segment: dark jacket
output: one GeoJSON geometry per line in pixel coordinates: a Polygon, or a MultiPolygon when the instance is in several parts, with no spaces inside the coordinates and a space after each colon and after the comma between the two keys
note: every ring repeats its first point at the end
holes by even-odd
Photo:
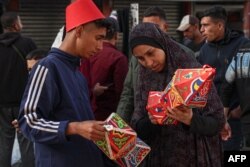
{"type": "Polygon", "coordinates": [[[68,166],[80,167],[84,166],[89,167],[103,167],[101,152],[93,142],[78,135],[74,135],[66,136],[65,133],[69,122],[79,121],[93,120],[94,116],[90,104],[88,93],[87,82],[79,71],[78,68],[80,62],[78,58],[53,47],[47,57],[39,62],[32,70],[30,76],[22,101],[20,109],[19,124],[23,134],[30,140],[34,141],[35,143],[36,167],[70,167],[68,166]]]}
{"type": "Polygon", "coordinates": [[[200,51],[199,60],[199,61],[202,65],[207,64],[211,66],[212,67],[216,68],[216,75],[214,81],[216,87],[219,95],[221,95],[221,85],[224,80],[226,70],[233,57],[234,56],[235,56],[238,50],[242,45],[248,41],[249,40],[245,38],[243,33],[239,31],[234,30],[230,30],[226,29],[225,37],[221,40],[217,42],[208,42],[204,44],[200,51]]]}
{"type": "Polygon", "coordinates": [[[249,134],[250,110],[250,105],[249,101],[250,97],[250,43],[248,43],[248,44],[239,50],[237,54],[233,59],[228,68],[225,77],[226,79],[224,84],[223,85],[222,102],[225,107],[229,107],[230,103],[230,99],[232,95],[232,93],[236,90],[238,94],[240,103],[241,111],[241,122],[243,123],[243,127],[248,125],[248,128],[243,128],[243,133],[245,134],[249,134]]]}
{"type": "Polygon", "coordinates": [[[14,32],[9,33],[5,33],[0,35],[0,106],[9,107],[15,106],[19,106],[21,99],[26,83],[28,75],[27,67],[25,58],[28,53],[36,48],[35,43],[29,38],[24,37],[19,34],[21,33],[14,32]]]}
{"type": "Polygon", "coordinates": [[[100,85],[104,86],[108,86],[108,89],[104,91],[104,93],[98,96],[94,96],[94,94],[91,98],[92,108],[94,112],[95,118],[98,120],[105,120],[112,112],[116,112],[116,110],[120,97],[121,93],[123,89],[123,83],[125,79],[128,69],[128,61],[126,56],[121,52],[113,45],[107,42],[103,42],[103,50],[98,53],[90,58],[90,63],[91,71],[90,69],[91,79],[91,90],[93,90],[96,83],[100,83],[100,85]]]}
{"type": "Polygon", "coordinates": [[[203,108],[193,109],[193,115],[190,126],[180,122],[176,125],[163,126],[155,125],[150,122],[146,108],[149,91],[162,91],[171,80],[177,68],[191,68],[202,67],[199,63],[177,44],[170,40],[168,36],[153,24],[147,23],[143,23],[135,26],[130,35],[130,42],[137,38],[144,37],[155,40],[161,44],[166,56],[166,60],[165,69],[160,72],[155,72],[149,69],[139,66],[138,71],[138,81],[135,90],[135,110],[131,119],[131,125],[141,139],[146,141],[151,147],[151,151],[144,162],[147,167],[182,167],[186,166],[193,167],[218,167],[222,166],[222,147],[219,133],[225,122],[223,112],[223,107],[216,92],[214,85],[208,95],[207,105],[203,108]]]}

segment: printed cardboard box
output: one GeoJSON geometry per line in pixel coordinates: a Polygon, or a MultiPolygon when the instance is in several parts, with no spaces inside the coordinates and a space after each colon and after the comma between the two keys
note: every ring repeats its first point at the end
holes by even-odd
{"type": "Polygon", "coordinates": [[[118,114],[114,113],[113,113],[106,119],[105,123],[106,122],[104,126],[106,129],[105,139],[103,140],[96,141],[95,143],[109,158],[113,160],[121,166],[128,166],[135,167],[139,165],[139,164],[145,157],[149,152],[150,151],[150,147],[145,144],[145,143],[138,138],[136,133],[118,114]]]}
{"type": "Polygon", "coordinates": [[[140,139],[137,136],[136,144],[134,148],[126,155],[122,158],[117,159],[116,161],[120,166],[121,167],[136,167],[140,164],[150,151],[151,150],[149,146],[140,139]]]}
{"type": "Polygon", "coordinates": [[[166,109],[166,104],[162,103],[161,100],[163,93],[164,92],[156,91],[150,91],[149,93],[147,106],[146,107],[148,111],[149,112],[151,113],[153,117],[155,117],[158,124],[177,124],[177,122],[176,120],[171,118],[167,116],[166,109]]]}
{"type": "Polygon", "coordinates": [[[206,65],[202,68],[186,69],[180,69],[176,70],[175,74],[172,79],[163,92],[161,92],[156,96],[154,91],[149,92],[148,103],[146,108],[157,120],[159,124],[176,124],[177,122],[169,118],[166,113],[167,107],[174,108],[183,105],[193,108],[196,107],[204,107],[207,102],[207,96],[212,84],[215,73],[215,69],[206,65]]]}

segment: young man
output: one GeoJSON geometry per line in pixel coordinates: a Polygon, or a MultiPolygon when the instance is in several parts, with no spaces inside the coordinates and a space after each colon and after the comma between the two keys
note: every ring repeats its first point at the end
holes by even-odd
{"type": "MultiPolygon", "coordinates": [[[[25,87],[27,81],[28,75],[27,67],[25,58],[28,53],[36,48],[36,46],[32,39],[21,36],[20,32],[22,29],[22,23],[19,15],[15,12],[5,12],[1,17],[1,23],[4,29],[4,33],[0,35],[0,54],[1,52],[0,61],[0,126],[0,167],[7,167],[11,166],[11,162],[12,152],[16,131],[12,126],[11,122],[18,117],[20,103],[25,87]]],[[[17,133],[17,137],[19,144],[21,155],[22,165],[28,167],[34,167],[34,157],[33,144],[26,139],[24,137],[21,133],[17,133]]]]}
{"type": "MultiPolygon", "coordinates": [[[[216,75],[214,81],[218,93],[220,97],[222,96],[221,87],[223,82],[225,78],[225,73],[227,68],[233,57],[241,46],[249,40],[244,37],[242,32],[237,31],[233,30],[229,30],[226,26],[227,18],[227,13],[223,7],[215,6],[211,8],[204,11],[203,15],[201,19],[201,31],[203,36],[205,36],[207,42],[203,46],[200,51],[199,60],[201,64],[207,64],[216,69],[216,75]]],[[[232,130],[232,137],[228,141],[224,143],[224,150],[239,150],[241,143],[241,138],[240,125],[239,118],[232,118],[228,120],[232,130]]],[[[238,112],[239,108],[239,103],[236,91],[233,92],[234,96],[231,97],[230,102],[230,112],[238,112]]],[[[230,135],[230,128],[227,122],[222,133],[222,138],[227,139],[230,135]],[[227,132],[229,136],[225,135],[227,132]]],[[[228,113],[225,113],[226,118],[228,113]]]]}
{"type": "Polygon", "coordinates": [[[205,38],[202,35],[199,28],[199,19],[194,16],[190,15],[185,15],[182,19],[180,24],[178,28],[177,27],[177,31],[179,31],[183,33],[183,37],[187,40],[188,40],[188,42],[183,44],[195,52],[196,59],[199,55],[199,52],[201,47],[202,47],[205,42],[205,38]]]}
{"type": "Polygon", "coordinates": [[[89,61],[83,61],[80,67],[80,71],[84,74],[89,73],[91,79],[90,81],[91,97],[91,101],[92,107],[96,120],[105,120],[112,112],[116,112],[116,110],[120,97],[123,87],[123,83],[125,79],[128,69],[128,61],[126,56],[116,48],[116,44],[118,39],[119,24],[118,24],[117,20],[111,17],[106,18],[107,22],[109,22],[111,26],[107,32],[103,45],[103,50],[98,53],[90,58],[89,61]],[[90,65],[90,70],[88,73],[88,65],[90,65]]]}
{"type": "Polygon", "coordinates": [[[102,14],[94,4],[92,0],[77,0],[69,5],[66,9],[66,35],[62,43],[59,48],[52,48],[47,57],[42,60],[32,69],[28,83],[22,100],[19,118],[19,124],[22,132],[27,138],[35,143],[35,147],[36,167],[67,167],[72,166],[76,167],[87,166],[103,167],[103,162],[101,152],[92,141],[104,138],[105,130],[103,126],[104,122],[94,120],[94,116],[90,106],[89,99],[88,90],[86,81],[78,69],[80,58],[89,58],[101,50],[103,46],[103,40],[106,34],[106,29],[107,25],[102,14]]]}

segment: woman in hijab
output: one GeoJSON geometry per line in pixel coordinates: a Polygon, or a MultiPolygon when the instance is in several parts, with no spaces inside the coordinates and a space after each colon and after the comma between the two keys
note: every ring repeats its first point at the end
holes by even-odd
{"type": "Polygon", "coordinates": [[[156,122],[146,110],[146,107],[149,91],[162,91],[170,81],[175,71],[179,68],[197,68],[202,66],[193,57],[189,55],[182,49],[160,29],[157,25],[150,23],[143,23],[136,26],[132,31],[130,35],[130,45],[132,53],[138,60],[140,64],[136,94],[136,106],[132,117],[131,124],[141,138],[145,140],[151,147],[151,151],[144,163],[145,166],[150,167],[217,167],[222,166],[222,148],[220,136],[220,131],[225,123],[223,112],[223,107],[213,85],[210,91],[208,97],[207,105],[203,108],[190,109],[186,108],[168,109],[168,115],[180,122],[176,125],[157,125],[156,122]]]}

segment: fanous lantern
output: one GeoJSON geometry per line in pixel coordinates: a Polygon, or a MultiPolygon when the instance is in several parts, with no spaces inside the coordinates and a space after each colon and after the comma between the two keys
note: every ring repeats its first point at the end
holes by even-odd
{"type": "Polygon", "coordinates": [[[183,69],[177,69],[172,79],[163,92],[154,92],[156,91],[149,92],[148,100],[147,109],[157,120],[158,124],[175,124],[178,122],[173,119],[168,117],[166,111],[167,111],[167,107],[174,108],[182,105],[190,107],[190,108],[203,107],[207,104],[207,96],[212,84],[215,73],[215,69],[207,65],[204,65],[203,68],[183,69]]]}
{"type": "Polygon", "coordinates": [[[135,167],[139,165],[149,152],[150,151],[150,147],[148,145],[138,138],[136,133],[118,114],[114,113],[113,113],[106,119],[105,123],[106,122],[104,126],[106,128],[105,139],[103,140],[95,141],[95,143],[109,158],[113,160],[117,163],[122,167],[135,167]]]}

